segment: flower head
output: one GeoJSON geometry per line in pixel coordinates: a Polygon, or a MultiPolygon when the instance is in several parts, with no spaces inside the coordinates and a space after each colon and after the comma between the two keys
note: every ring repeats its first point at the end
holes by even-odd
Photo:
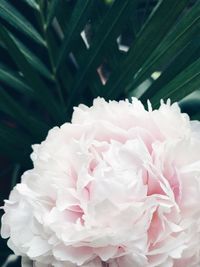
{"type": "Polygon", "coordinates": [[[145,110],[141,102],[136,99],[132,99],[132,103],[125,101],[117,102],[113,101],[107,102],[103,99],[97,98],[94,102],[92,107],[81,105],[74,110],[72,122],[50,130],[46,140],[39,145],[34,145],[32,157],[34,168],[23,174],[21,183],[15,186],[4,206],[5,213],[2,218],[2,224],[1,233],[4,238],[9,238],[8,245],[15,253],[23,257],[24,267],[30,260],[38,267],[54,266],[59,267],[101,267],[105,266],[114,267],[167,267],[198,267],[200,262],[200,123],[190,121],[187,115],[181,113],[177,104],[162,103],[158,110],[152,110],[149,104],[149,111],[145,110]]]}

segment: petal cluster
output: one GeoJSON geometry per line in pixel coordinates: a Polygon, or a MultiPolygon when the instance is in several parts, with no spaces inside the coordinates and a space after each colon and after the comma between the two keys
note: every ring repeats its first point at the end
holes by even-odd
{"type": "Polygon", "coordinates": [[[15,254],[22,256],[23,266],[48,267],[153,267],[197,267],[200,263],[200,129],[200,122],[190,121],[187,115],[181,113],[177,104],[161,103],[160,109],[152,110],[150,103],[146,111],[141,102],[134,98],[130,101],[107,102],[103,99],[99,98],[94,101],[92,108],[82,105],[74,109],[72,122],[50,130],[46,139],[39,145],[34,145],[31,157],[33,162],[33,169],[24,173],[20,183],[15,186],[10,195],[9,200],[5,201],[1,232],[2,238],[9,238],[8,244],[15,254]]]}

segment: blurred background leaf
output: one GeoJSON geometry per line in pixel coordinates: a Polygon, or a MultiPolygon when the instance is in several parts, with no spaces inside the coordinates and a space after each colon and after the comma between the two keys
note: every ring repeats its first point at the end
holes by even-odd
{"type": "MultiPolygon", "coordinates": [[[[31,145],[42,141],[50,128],[70,120],[74,106],[80,103],[91,105],[94,98],[100,96],[109,99],[119,99],[139,97],[146,106],[147,99],[151,100],[153,106],[157,107],[161,98],[165,100],[170,97],[172,101],[178,101],[182,110],[190,115],[194,119],[200,119],[200,0],[73,0],[0,0],[0,167],[1,205],[24,171],[32,167],[30,159],[31,145]]],[[[10,252],[6,245],[6,241],[0,239],[0,262],[2,266],[10,252]]],[[[20,266],[20,260],[13,262],[8,266],[20,266]]]]}

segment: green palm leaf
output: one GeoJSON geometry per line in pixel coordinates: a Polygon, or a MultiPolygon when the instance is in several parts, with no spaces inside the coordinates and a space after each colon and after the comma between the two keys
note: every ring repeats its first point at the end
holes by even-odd
{"type": "MultiPolygon", "coordinates": [[[[43,45],[45,45],[45,43],[41,36],[28,20],[15,8],[7,1],[3,0],[1,0],[0,3],[0,17],[17,29],[27,35],[31,38],[35,40],[37,42],[43,45]]],[[[29,3],[30,5],[30,2],[34,3],[33,1],[29,1],[29,3]]],[[[37,6],[36,4],[35,8],[37,6]]]]}
{"type": "MultiPolygon", "coordinates": [[[[91,104],[93,99],[99,95],[109,99],[118,99],[139,95],[144,104],[150,99],[153,106],[157,107],[161,98],[165,99],[170,98],[174,101],[180,101],[183,107],[185,103],[189,104],[187,110],[193,118],[200,119],[199,104],[200,98],[195,100],[196,110],[191,108],[193,102],[190,97],[185,100],[186,96],[198,91],[200,87],[200,38],[199,34],[200,18],[200,0],[193,1],[185,0],[140,0],[117,0],[113,1],[101,0],[77,0],[71,1],[59,0],[25,0],[21,1],[1,0],[0,5],[0,146],[0,156],[7,158],[11,166],[16,166],[12,172],[14,178],[9,180],[9,186],[12,187],[19,177],[18,167],[25,169],[30,168],[29,154],[31,150],[31,144],[39,142],[44,138],[50,128],[70,120],[74,105],[81,103],[91,104]],[[159,79],[152,78],[155,71],[160,73],[159,79]],[[144,86],[145,82],[149,84],[144,86]]],[[[7,256],[8,252],[3,244],[2,252],[7,256]]]]}

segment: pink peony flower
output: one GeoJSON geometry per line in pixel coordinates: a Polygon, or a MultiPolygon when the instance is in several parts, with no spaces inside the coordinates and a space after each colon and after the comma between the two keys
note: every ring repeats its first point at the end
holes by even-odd
{"type": "Polygon", "coordinates": [[[8,245],[16,255],[21,255],[23,259],[23,266],[45,267],[49,266],[62,267],[146,267],[197,267],[200,263],[200,122],[190,121],[186,114],[181,114],[178,104],[162,103],[159,109],[152,111],[151,106],[147,112],[139,100],[132,99],[132,103],[125,101],[107,103],[104,99],[97,98],[91,108],[81,105],[75,109],[71,123],[67,123],[50,131],[45,141],[38,145],[34,145],[31,157],[35,168],[24,173],[21,183],[14,188],[4,206],[5,213],[2,218],[1,234],[3,238],[9,238],[8,245]]]}

